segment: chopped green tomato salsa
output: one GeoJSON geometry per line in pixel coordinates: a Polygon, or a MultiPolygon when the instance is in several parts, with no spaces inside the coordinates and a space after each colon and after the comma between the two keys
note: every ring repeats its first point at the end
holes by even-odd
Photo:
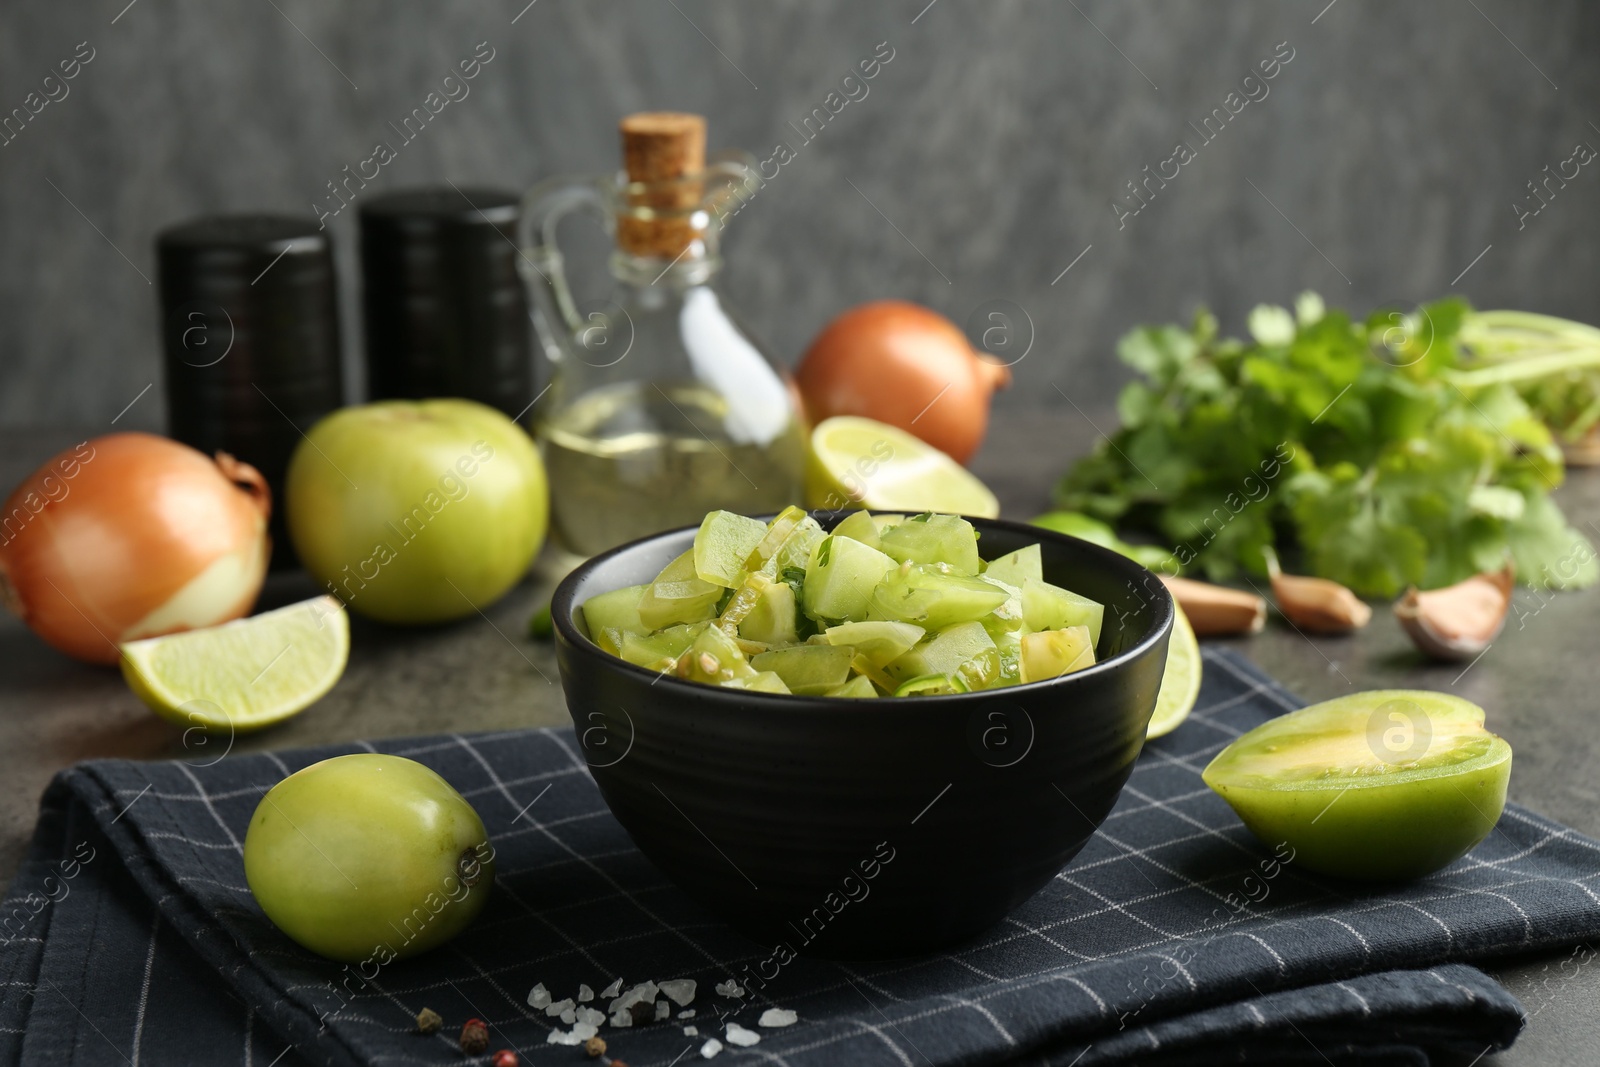
{"type": "Polygon", "coordinates": [[[720,510],[707,515],[690,550],[669,563],[653,581],[594,596],[582,605],[583,620],[597,646],[638,666],[692,681],[751,691],[846,698],[953,694],[1047,680],[1093,665],[1103,620],[1103,605],[1045,581],[1040,548],[1034,544],[986,563],[978,552],[978,533],[966,519],[947,515],[849,515],[829,533],[800,508],[788,507],[769,524],[720,510]]]}

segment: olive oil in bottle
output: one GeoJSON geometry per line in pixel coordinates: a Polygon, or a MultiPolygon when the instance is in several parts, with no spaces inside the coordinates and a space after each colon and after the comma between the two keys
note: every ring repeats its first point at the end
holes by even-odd
{"type": "Polygon", "coordinates": [[[748,157],[724,154],[708,169],[704,161],[704,119],[691,115],[653,113],[630,116],[621,123],[626,179],[558,180],[531,191],[522,217],[523,273],[534,294],[543,346],[552,359],[552,379],[534,422],[549,474],[553,531],[564,548],[586,556],[665,529],[698,523],[709,510],[722,509],[749,514],[775,512],[800,498],[805,449],[803,422],[785,379],[749,332],[729,311],[712,281],[721,267],[718,218],[759,180],[748,157]],[[554,232],[561,217],[578,207],[596,210],[617,235],[610,266],[615,285],[602,310],[581,315],[565,282],[554,232]]]}

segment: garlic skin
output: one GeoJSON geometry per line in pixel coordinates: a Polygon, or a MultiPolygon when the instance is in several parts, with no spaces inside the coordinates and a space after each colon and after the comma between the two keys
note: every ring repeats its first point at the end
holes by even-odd
{"type": "Polygon", "coordinates": [[[1213,584],[1177,577],[1162,575],[1161,580],[1189,620],[1197,636],[1228,636],[1258,633],[1265,627],[1266,601],[1257,595],[1213,584]]]}
{"type": "Polygon", "coordinates": [[[1502,630],[1509,610],[1515,570],[1509,564],[1499,572],[1477,575],[1453,586],[1424,592],[1412,587],[1393,605],[1396,618],[1418,649],[1430,657],[1444,661],[1465,661],[1480,655],[1502,630]]]}
{"type": "Polygon", "coordinates": [[[1322,634],[1343,634],[1364,627],[1372,617],[1372,608],[1346,587],[1329,579],[1283,574],[1275,553],[1268,549],[1264,553],[1276,601],[1280,611],[1289,621],[1303,631],[1322,634]]]}

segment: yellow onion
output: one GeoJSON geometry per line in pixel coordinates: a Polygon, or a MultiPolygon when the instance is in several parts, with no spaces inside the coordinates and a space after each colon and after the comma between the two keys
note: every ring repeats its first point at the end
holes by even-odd
{"type": "Polygon", "coordinates": [[[959,327],[935,311],[906,301],[882,300],[856,306],[833,319],[813,341],[796,370],[794,378],[812,425],[837,415],[863,416],[903,429],[964,464],[980,446],[986,430],[992,393],[1011,382],[1008,366],[974,351],[959,327]]]}
{"type": "Polygon", "coordinates": [[[0,596],[47,643],[76,658],[97,663],[116,663],[121,642],[217,624],[249,613],[260,590],[267,566],[270,493],[260,472],[222,452],[213,460],[192,448],[156,435],[122,432],[87,441],[52,458],[19,485],[0,511],[0,596]]]}

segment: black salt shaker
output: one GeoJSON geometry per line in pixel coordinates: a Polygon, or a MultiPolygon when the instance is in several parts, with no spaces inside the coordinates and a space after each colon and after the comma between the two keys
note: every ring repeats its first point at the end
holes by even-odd
{"type": "Polygon", "coordinates": [[[402,190],[363,202],[359,211],[368,392],[372,399],[458,397],[479,401],[516,418],[526,415],[534,398],[532,332],[524,286],[517,272],[516,228],[519,197],[499,190],[446,187],[402,190]]]}
{"type": "Polygon", "coordinates": [[[344,403],[335,275],[329,238],[313,218],[265,215],[224,215],[205,217],[166,228],[157,237],[169,434],[207,454],[224,450],[260,469],[273,491],[272,568],[294,565],[294,558],[284,521],[283,479],[291,455],[306,429],[344,403]]]}

